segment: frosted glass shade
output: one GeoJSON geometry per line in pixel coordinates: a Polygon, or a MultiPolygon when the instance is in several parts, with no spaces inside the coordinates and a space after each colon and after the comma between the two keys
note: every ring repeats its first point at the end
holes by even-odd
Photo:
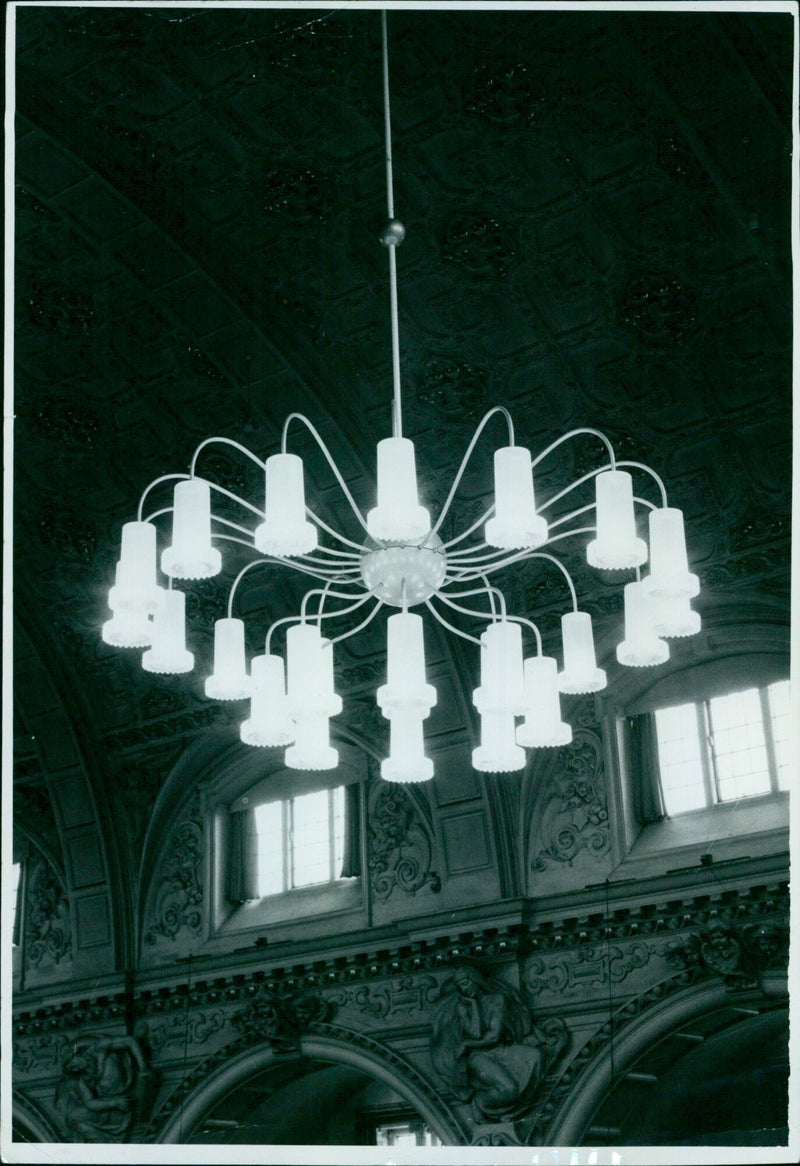
{"type": "Polygon", "coordinates": [[[676,508],[664,507],[650,511],[649,519],[650,551],[650,575],[644,579],[645,587],[650,594],[660,598],[692,598],[699,593],[699,581],[696,575],[689,572],[682,510],[676,508]]]}
{"type": "Polygon", "coordinates": [[[318,625],[309,623],[299,623],[291,626],[287,634],[287,687],[290,713],[294,718],[306,717],[312,714],[327,717],[338,714],[342,708],[341,698],[334,692],[333,655],[331,642],[322,636],[318,625]]]}
{"type": "Polygon", "coordinates": [[[436,702],[436,688],[426,683],[423,632],[423,620],[418,614],[404,612],[390,616],[387,620],[387,684],[380,687],[377,692],[377,702],[387,717],[399,709],[412,711],[422,718],[426,717],[436,702]]]}
{"type": "Polygon", "coordinates": [[[191,478],[177,483],[174,489],[173,512],[172,544],[163,551],[161,557],[161,568],[169,577],[184,579],[199,579],[215,576],[221,569],[221,556],[219,550],[211,545],[211,528],[210,487],[206,480],[191,478]]]}
{"type": "Polygon", "coordinates": [[[257,527],[254,533],[255,547],[264,554],[286,557],[309,553],[317,546],[317,527],[306,519],[303,466],[302,459],[294,454],[282,453],[270,456],[266,462],[265,521],[257,527]]]}
{"type": "Polygon", "coordinates": [[[625,471],[611,470],[599,473],[596,478],[596,538],[587,544],[587,561],[591,566],[602,569],[627,569],[639,566],[647,560],[647,545],[645,541],[637,537],[635,519],[631,475],[625,471]]]}
{"type": "Polygon", "coordinates": [[[499,712],[481,712],[481,741],[479,746],[473,750],[472,763],[475,769],[484,772],[511,772],[522,770],[525,765],[525,752],[516,742],[514,719],[513,714],[499,712]]]}
{"type": "Polygon", "coordinates": [[[295,722],[295,744],[286,749],[285,763],[288,768],[303,770],[328,770],[336,768],[338,764],[338,751],[330,745],[329,734],[329,721],[327,715],[320,713],[305,713],[297,716],[295,722]]]}
{"type": "Polygon", "coordinates": [[[194,665],[194,655],[186,649],[185,634],[185,597],[183,592],[178,590],[169,590],[165,592],[163,606],[154,614],[152,628],[152,647],[142,655],[142,666],[146,671],[159,674],[181,674],[191,671],[194,665]]]}
{"type": "Polygon", "coordinates": [[[212,699],[229,700],[245,699],[251,695],[251,680],[246,671],[244,624],[242,620],[234,618],[224,618],[216,621],[214,643],[214,673],[205,680],[205,695],[212,699]]]}
{"type": "Polygon", "coordinates": [[[290,717],[285,685],[285,671],[282,657],[272,654],[253,657],[251,664],[251,698],[250,717],[240,725],[240,737],[243,743],[253,746],[263,747],[288,745],[294,740],[295,730],[290,717]]]}
{"type": "Polygon", "coordinates": [[[367,514],[367,527],[370,535],[377,540],[408,541],[420,539],[430,531],[431,524],[428,510],[419,505],[417,488],[414,443],[407,438],[393,437],[379,441],[377,448],[377,506],[367,514]]]}
{"type": "Polygon", "coordinates": [[[410,709],[394,708],[390,715],[390,756],[381,762],[381,777],[386,781],[400,783],[410,783],[431,780],[434,772],[432,760],[424,755],[422,715],[410,709]]]}
{"type": "Polygon", "coordinates": [[[561,720],[557,666],[555,658],[539,656],[524,660],[525,699],[525,721],[516,729],[516,740],[519,745],[527,747],[554,747],[568,744],[572,739],[571,726],[561,720]]]}
{"type": "Polygon", "coordinates": [[[536,513],[530,451],[517,445],[496,449],[494,457],[495,514],[485,525],[485,539],[489,545],[504,549],[535,548],[547,541],[548,533],[547,521],[536,513]]]}
{"type": "Polygon", "coordinates": [[[692,610],[688,596],[669,598],[649,596],[648,600],[650,605],[652,625],[656,635],[667,638],[681,638],[690,636],[699,632],[701,628],[701,618],[699,613],[692,610]]]}
{"type": "Polygon", "coordinates": [[[130,611],[121,610],[115,612],[110,620],[104,623],[101,630],[101,635],[104,642],[112,647],[131,648],[141,648],[148,647],[152,640],[153,628],[152,621],[148,615],[130,611]]]}
{"type": "Polygon", "coordinates": [[[156,612],[163,602],[164,590],[156,584],[156,530],[152,523],[136,521],[124,524],[122,530],[120,559],[116,568],[115,584],[109,591],[108,606],[115,612],[128,611],[147,615],[156,612]]]}
{"type": "Polygon", "coordinates": [[[669,645],[656,634],[652,624],[652,614],[649,598],[641,582],[632,582],[625,585],[624,592],[625,624],[625,640],[617,646],[616,654],[619,663],[627,666],[642,667],[653,666],[665,662],[669,656],[669,645]]]}
{"type": "Polygon", "coordinates": [[[599,691],[606,687],[607,679],[605,671],[597,667],[591,617],[587,612],[566,612],[561,619],[564,666],[558,677],[558,687],[561,692],[567,694],[583,694],[599,691]]]}
{"type": "Polygon", "coordinates": [[[473,702],[481,714],[488,713],[521,714],[524,708],[524,694],[522,640],[520,625],[512,621],[502,620],[489,625],[481,636],[481,685],[474,691],[473,702]]]}

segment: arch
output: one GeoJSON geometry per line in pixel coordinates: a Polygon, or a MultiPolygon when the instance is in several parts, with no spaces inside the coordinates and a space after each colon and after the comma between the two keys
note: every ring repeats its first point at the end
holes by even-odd
{"type": "MultiPolygon", "coordinates": [[[[569,1090],[563,1098],[549,1127],[547,1140],[550,1145],[580,1145],[594,1115],[607,1096],[646,1051],[661,1039],[684,1028],[713,1011],[733,1005],[730,994],[722,979],[714,979],[686,988],[649,1007],[614,1039],[612,1058],[609,1040],[604,1042],[600,1050],[575,1077],[569,1090]]],[[[762,987],[763,996],[773,998],[785,994],[785,979],[767,976],[762,987]]],[[[636,1002],[632,1001],[618,1015],[624,1017],[626,1009],[635,1010],[636,1002]]],[[[668,981],[660,985],[665,994],[670,990],[668,981]]],[[[649,989],[644,998],[654,991],[649,989]]]]}
{"type": "Polygon", "coordinates": [[[44,1143],[59,1143],[61,1139],[55,1127],[38,1104],[18,1091],[13,1094],[12,1105],[12,1144],[21,1140],[13,1138],[13,1131],[22,1126],[31,1136],[32,1141],[44,1143]]]}
{"type": "MultiPolygon", "coordinates": [[[[381,1081],[402,1096],[420,1115],[444,1144],[463,1144],[465,1134],[455,1116],[411,1065],[392,1051],[368,1038],[350,1032],[340,1035],[308,1035],[300,1039],[298,1049],[300,1056],[351,1067],[381,1081]]],[[[233,1089],[279,1060],[270,1045],[262,1044],[234,1055],[204,1079],[201,1085],[173,1113],[156,1139],[159,1144],[181,1144],[185,1133],[196,1125],[211,1107],[233,1089]]]]}

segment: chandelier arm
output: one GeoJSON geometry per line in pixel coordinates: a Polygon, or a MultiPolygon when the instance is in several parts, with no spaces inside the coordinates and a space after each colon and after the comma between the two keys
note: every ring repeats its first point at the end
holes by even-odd
{"type": "MultiPolygon", "coordinates": [[[[650,467],[646,464],[634,461],[622,461],[617,463],[617,467],[633,468],[641,470],[647,473],[654,479],[658,486],[661,494],[662,505],[665,509],[668,504],[665,484],[659,475],[650,467]]],[[[651,503],[652,509],[657,509],[651,503]]]]}
{"type": "MultiPolygon", "coordinates": [[[[492,601],[492,609],[489,613],[478,610],[469,608],[456,603],[450,598],[439,591],[435,593],[437,597],[450,608],[464,614],[486,619],[493,623],[497,618],[496,610],[492,601]]],[[[507,613],[503,602],[502,615],[503,618],[507,618],[507,613]]],[[[491,590],[501,595],[498,589],[492,588],[491,590]]],[[[481,594],[486,594],[485,590],[481,589],[481,594]]]]}
{"type": "Polygon", "coordinates": [[[359,523],[369,535],[369,531],[366,522],[353,498],[345,481],[324,441],[314,425],[305,415],[298,412],[292,412],[286,419],[284,423],[281,441],[281,452],[286,453],[287,436],[290,422],[294,419],[301,421],[309,430],[317,442],[359,523]]]}
{"type": "Polygon", "coordinates": [[[228,598],[227,611],[227,619],[232,618],[233,602],[236,590],[240,581],[244,575],[254,568],[265,564],[270,561],[266,559],[259,559],[246,564],[239,572],[232,583],[228,598]]]}
{"type": "Polygon", "coordinates": [[[426,599],[425,605],[434,617],[445,629],[458,636],[476,645],[480,648],[482,646],[479,640],[475,637],[464,632],[450,624],[435,608],[429,599],[426,599]]]}
{"type": "Polygon", "coordinates": [[[347,614],[361,606],[370,598],[371,592],[360,596],[355,603],[348,607],[333,611],[323,612],[324,600],[329,597],[353,600],[355,596],[343,592],[333,591],[329,589],[333,581],[329,582],[325,588],[313,589],[305,593],[302,601],[300,615],[301,621],[305,622],[307,618],[315,618],[319,620],[347,614]],[[307,617],[307,603],[313,596],[321,596],[321,601],[315,616],[307,617]]]}
{"type": "Polygon", "coordinates": [[[200,481],[204,481],[210,488],[249,510],[261,519],[265,519],[264,511],[254,505],[231,491],[209,480],[195,476],[195,480],[200,481]]]}
{"type": "MultiPolygon", "coordinates": [[[[453,565],[457,570],[463,567],[478,568],[482,564],[486,564],[487,568],[491,568],[503,555],[507,555],[507,551],[499,548],[490,554],[482,555],[473,552],[474,557],[467,557],[459,558],[453,565]]],[[[452,558],[448,555],[448,563],[452,563],[452,558]]],[[[525,548],[521,548],[517,553],[522,553],[525,548]]]]}
{"type": "MultiPolygon", "coordinates": [[[[464,598],[475,595],[488,593],[492,610],[492,618],[497,619],[494,597],[494,592],[498,589],[492,588],[485,576],[481,573],[481,578],[484,585],[483,587],[460,592],[451,593],[446,597],[442,595],[443,588],[450,585],[453,580],[445,581],[442,586],[436,593],[442,599],[464,598]]],[[[503,600],[502,594],[498,592],[503,600]]]]}
{"type": "Polygon", "coordinates": [[[262,471],[265,469],[265,462],[252,452],[240,443],[230,438],[214,436],[206,439],[200,443],[193,455],[190,466],[190,477],[195,477],[195,468],[198,457],[201,451],[207,446],[214,443],[226,444],[235,448],[244,454],[259,466],[262,471]]]}
{"type": "Polygon", "coordinates": [[[186,480],[191,476],[184,473],[170,473],[172,474],[163,475],[152,481],[144,490],[140,498],[137,513],[137,520],[142,521],[143,508],[145,500],[152,489],[163,482],[171,480],[186,480]]]}
{"type": "Polygon", "coordinates": [[[595,478],[601,473],[613,468],[615,468],[609,465],[603,465],[588,472],[578,479],[577,479],[558,493],[539,505],[539,511],[544,510],[578,487],[595,478]]]}
{"type": "Polygon", "coordinates": [[[174,507],[170,506],[153,512],[142,519],[138,520],[141,521],[151,522],[167,514],[173,513],[174,507]]]}
{"type": "Polygon", "coordinates": [[[568,585],[573,605],[573,611],[577,612],[578,606],[576,590],[571,576],[568,570],[556,557],[546,552],[535,551],[528,557],[547,560],[557,566],[564,576],[568,585]]]}
{"type": "MultiPolygon", "coordinates": [[[[354,548],[360,552],[356,557],[360,558],[367,548],[364,544],[360,544],[342,535],[320,518],[310,507],[306,506],[306,514],[322,529],[332,537],[336,539],[345,545],[354,548]]],[[[319,546],[317,549],[326,549],[319,546]]]]}
{"type": "Polygon", "coordinates": [[[511,622],[515,622],[523,625],[531,629],[534,633],[537,646],[537,655],[542,656],[542,644],[541,635],[538,626],[526,617],[511,615],[506,618],[511,622]]]}
{"type": "MultiPolygon", "coordinates": [[[[377,598],[376,605],[366,619],[354,628],[334,638],[330,642],[331,646],[357,633],[367,626],[383,606],[383,602],[377,598]]],[[[369,594],[357,605],[360,606],[370,598],[369,594]]]]}
{"type": "Polygon", "coordinates": [[[470,527],[459,535],[448,541],[443,543],[441,549],[449,552],[449,548],[462,541],[470,535],[490,518],[494,512],[495,508],[493,503],[470,527]]]}
{"type": "Polygon", "coordinates": [[[576,436],[583,435],[592,435],[598,437],[604,444],[609,454],[610,466],[612,470],[616,468],[614,451],[609,439],[601,431],[591,428],[578,428],[563,435],[532,459],[532,469],[549,454],[565,442],[576,436]]]}
{"type": "MultiPolygon", "coordinates": [[[[452,501],[476,444],[486,425],[493,415],[500,413],[505,416],[508,428],[509,444],[514,446],[514,430],[512,418],[508,410],[503,406],[494,406],[482,418],[469,444],[458,470],[445,503],[436,522],[427,538],[431,537],[438,532],[449,510],[452,501]]],[[[468,533],[476,528],[473,526],[468,533]]],[[[425,545],[424,541],[421,545],[425,545]]]]}
{"type": "Polygon", "coordinates": [[[345,560],[351,559],[354,560],[360,560],[363,554],[359,553],[342,551],[337,548],[330,548],[320,544],[314,549],[319,553],[323,553],[345,560]]]}

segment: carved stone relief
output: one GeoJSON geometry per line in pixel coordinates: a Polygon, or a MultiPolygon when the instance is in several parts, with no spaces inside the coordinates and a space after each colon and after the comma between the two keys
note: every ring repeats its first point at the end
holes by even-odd
{"type": "Polygon", "coordinates": [[[54,1102],[55,1116],[67,1142],[121,1142],[125,1140],[134,1121],[144,1119],[152,1099],[154,1077],[147,1066],[142,1048],[135,1037],[127,1036],[110,1037],[87,1032],[76,1039],[63,1065],[61,1078],[56,1088],[54,1102]]]}
{"type": "Polygon", "coordinates": [[[152,947],[162,940],[174,941],[180,932],[186,928],[194,937],[201,933],[203,889],[202,881],[203,841],[202,819],[198,802],[194,801],[186,811],[186,815],[174,829],[157,873],[148,927],[145,932],[145,942],[152,947]]]}
{"type": "Polygon", "coordinates": [[[610,842],[601,742],[595,733],[579,729],[570,745],[561,749],[549,789],[544,794],[544,805],[540,814],[536,838],[539,848],[532,862],[532,869],[539,871],[546,870],[551,862],[571,864],[578,854],[585,850],[594,858],[600,859],[608,853],[610,842]]]}
{"type": "Polygon", "coordinates": [[[536,995],[545,992],[570,995],[582,994],[592,987],[621,983],[630,973],[643,967],[649,962],[652,952],[651,947],[645,943],[637,942],[624,948],[617,945],[604,946],[594,945],[578,948],[575,952],[554,959],[534,958],[527,965],[525,975],[525,986],[530,993],[536,995]]]}
{"type": "Polygon", "coordinates": [[[257,990],[251,1002],[231,1017],[231,1025],[243,1033],[255,1034],[271,1044],[275,1051],[281,1053],[290,1052],[297,1049],[301,1035],[310,1024],[326,1020],[333,1009],[333,1005],[317,996],[305,994],[283,994],[272,991],[262,986],[257,990]]]}
{"type": "Polygon", "coordinates": [[[371,875],[371,885],[374,895],[381,900],[387,900],[396,887],[408,895],[415,895],[417,891],[426,887],[436,894],[441,888],[440,876],[431,869],[432,849],[430,837],[407,794],[396,785],[377,783],[371,793],[369,805],[368,863],[371,875]]]}
{"type": "Polygon", "coordinates": [[[349,1007],[380,1020],[393,1016],[404,1016],[425,1012],[438,995],[438,981],[431,975],[418,976],[405,975],[388,984],[372,985],[363,984],[353,988],[341,989],[327,995],[326,999],[340,1008],[349,1007]]]}
{"type": "Polygon", "coordinates": [[[515,989],[498,980],[488,978],[475,968],[464,965],[443,983],[439,1001],[434,1010],[431,1040],[431,1056],[436,1072],[462,1102],[470,1102],[474,1120],[481,1123],[502,1121],[521,1116],[530,1110],[550,1066],[563,1054],[570,1040],[564,1021],[553,1016],[538,1023],[515,989]]]}
{"type": "Polygon", "coordinates": [[[759,982],[762,973],[769,968],[785,967],[788,956],[788,926],[778,920],[743,927],[719,917],[711,920],[704,930],[692,933],[684,939],[667,945],[662,954],[676,968],[698,968],[722,977],[729,988],[746,987],[759,982]]]}
{"type": "Polygon", "coordinates": [[[26,965],[30,968],[45,969],[72,958],[72,938],[69,900],[61,881],[52,867],[43,857],[39,856],[33,861],[27,880],[23,941],[26,965]]]}

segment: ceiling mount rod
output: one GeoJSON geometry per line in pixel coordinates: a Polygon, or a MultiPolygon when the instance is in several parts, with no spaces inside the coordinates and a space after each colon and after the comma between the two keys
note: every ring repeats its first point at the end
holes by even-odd
{"type": "Polygon", "coordinates": [[[392,430],[394,437],[402,437],[402,412],[400,368],[396,262],[396,248],[405,238],[405,226],[394,217],[392,151],[388,58],[387,17],[385,9],[381,14],[383,91],[388,222],[381,235],[381,243],[388,248],[389,256],[391,331],[393,379],[392,430]]]}

